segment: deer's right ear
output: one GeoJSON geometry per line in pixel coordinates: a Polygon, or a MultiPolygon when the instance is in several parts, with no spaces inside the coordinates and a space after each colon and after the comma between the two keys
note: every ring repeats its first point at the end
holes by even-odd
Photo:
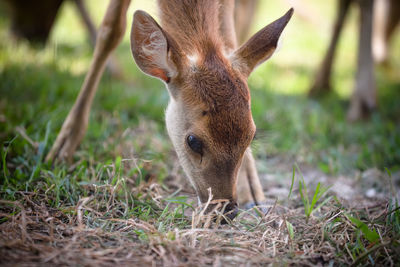
{"type": "Polygon", "coordinates": [[[175,52],[176,48],[172,39],[168,36],[151,16],[143,11],[139,10],[135,12],[132,25],[131,36],[131,50],[135,61],[141,70],[147,74],[160,79],[167,83],[177,74],[177,65],[174,59],[171,55],[175,52]]]}
{"type": "Polygon", "coordinates": [[[254,69],[257,66],[266,60],[272,55],[275,50],[277,46],[278,41],[282,32],[286,26],[290,19],[293,13],[293,8],[291,8],[285,15],[265,27],[258,32],[252,37],[236,51],[234,53],[231,57],[232,66],[237,69],[247,77],[254,69]]]}

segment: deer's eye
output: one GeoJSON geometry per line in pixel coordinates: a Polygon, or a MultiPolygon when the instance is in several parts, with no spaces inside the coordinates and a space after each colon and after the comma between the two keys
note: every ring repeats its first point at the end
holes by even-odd
{"type": "Polygon", "coordinates": [[[202,157],[203,153],[203,145],[202,141],[193,135],[188,135],[187,138],[187,143],[190,148],[195,152],[201,155],[202,157]]]}

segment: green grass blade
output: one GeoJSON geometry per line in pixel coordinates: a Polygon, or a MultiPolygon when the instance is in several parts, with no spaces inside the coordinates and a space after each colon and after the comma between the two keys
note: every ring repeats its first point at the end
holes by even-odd
{"type": "Polygon", "coordinates": [[[111,184],[114,186],[116,185],[118,180],[121,175],[122,170],[121,166],[122,158],[119,156],[118,156],[115,161],[115,165],[114,163],[115,169],[115,174],[112,180],[111,184]]]}
{"type": "Polygon", "coordinates": [[[288,221],[286,219],[286,224],[290,239],[293,240],[294,238],[294,228],[292,224],[288,221]]]}
{"type": "Polygon", "coordinates": [[[311,213],[313,209],[313,208],[318,200],[319,200],[320,196],[320,186],[321,186],[320,182],[318,182],[315,192],[313,196],[313,197],[310,207],[311,213]]]}
{"type": "Polygon", "coordinates": [[[288,196],[288,199],[290,199],[292,192],[295,180],[295,167],[293,164],[293,168],[292,177],[291,184],[288,196]]]}
{"type": "Polygon", "coordinates": [[[327,198],[317,206],[314,210],[318,210],[322,207],[332,199],[332,196],[330,196],[327,198]]]}
{"type": "Polygon", "coordinates": [[[4,149],[3,145],[1,148],[2,160],[3,173],[5,181],[5,185],[8,185],[9,183],[8,177],[9,173],[7,166],[6,159],[8,152],[9,148],[14,141],[18,136],[17,134],[15,137],[11,139],[8,143],[8,146],[4,149]]]}
{"type": "Polygon", "coordinates": [[[48,139],[50,132],[51,125],[51,121],[48,121],[46,125],[46,128],[45,137],[43,141],[39,143],[37,159],[36,163],[32,171],[29,179],[26,183],[26,187],[25,190],[28,191],[29,186],[33,180],[37,175],[40,171],[40,170],[44,155],[44,153],[48,143],[48,139]]]}
{"type": "Polygon", "coordinates": [[[360,220],[356,218],[351,216],[347,216],[352,223],[359,229],[361,230],[365,237],[369,242],[374,243],[379,240],[379,236],[375,229],[371,230],[368,227],[365,223],[360,220]]]}

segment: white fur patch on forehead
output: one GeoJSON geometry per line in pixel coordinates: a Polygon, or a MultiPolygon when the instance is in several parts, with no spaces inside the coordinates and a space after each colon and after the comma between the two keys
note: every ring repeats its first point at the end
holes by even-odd
{"type": "Polygon", "coordinates": [[[197,66],[199,61],[199,55],[197,54],[190,54],[192,55],[188,55],[186,56],[189,61],[190,65],[193,66],[197,66]]]}
{"type": "Polygon", "coordinates": [[[232,51],[228,51],[225,49],[223,50],[222,51],[223,56],[227,59],[230,59],[231,57],[234,53],[233,49],[232,51]]]}

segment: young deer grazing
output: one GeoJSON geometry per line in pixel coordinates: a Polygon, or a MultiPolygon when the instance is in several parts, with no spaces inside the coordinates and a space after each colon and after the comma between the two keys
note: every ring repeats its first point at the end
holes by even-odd
{"type": "Polygon", "coordinates": [[[233,1],[223,1],[224,6],[214,0],[195,1],[169,0],[159,0],[162,27],[144,11],[135,11],[131,35],[131,46],[133,57],[142,71],[165,82],[171,98],[166,113],[166,123],[168,132],[183,168],[193,185],[201,202],[206,202],[208,198],[208,188],[211,188],[213,198],[229,200],[228,209],[235,209],[237,199],[242,205],[252,194],[258,194],[253,197],[256,203],[263,201],[263,196],[249,146],[255,134],[256,128],[252,118],[250,103],[250,94],[247,84],[247,78],[254,68],[269,58],[274,51],[281,33],[292,15],[292,10],[278,20],[262,29],[240,48],[236,50],[236,39],[233,22],[233,1]],[[257,192],[244,192],[237,194],[236,185],[250,184],[257,184],[257,192]]]}
{"type": "MultiPolygon", "coordinates": [[[[131,47],[133,56],[137,64],[144,73],[160,79],[165,83],[170,95],[170,100],[166,113],[166,125],[170,137],[184,171],[191,181],[201,202],[206,202],[209,197],[209,187],[214,200],[228,201],[225,212],[231,211],[229,217],[235,217],[238,204],[262,204],[265,199],[249,146],[255,134],[256,128],[252,118],[250,103],[250,94],[246,80],[254,68],[269,58],[276,48],[279,37],[292,16],[293,10],[289,10],[284,16],[262,29],[237,49],[233,15],[235,2],[231,0],[159,0],[161,26],[149,15],[143,11],[135,11],[131,34],[131,47]]],[[[66,133],[75,131],[81,134],[87,123],[83,127],[74,121],[86,115],[91,102],[86,97],[93,98],[95,88],[98,81],[97,70],[104,70],[105,59],[122,36],[125,14],[129,0],[112,0],[100,30],[95,49],[95,58],[76,104],[67,119],[48,158],[71,156],[70,150],[65,145],[66,141],[76,146],[76,141],[69,139],[66,133]],[[106,33],[111,36],[105,39],[106,33]],[[96,62],[101,62],[100,68],[96,62]]]]}

